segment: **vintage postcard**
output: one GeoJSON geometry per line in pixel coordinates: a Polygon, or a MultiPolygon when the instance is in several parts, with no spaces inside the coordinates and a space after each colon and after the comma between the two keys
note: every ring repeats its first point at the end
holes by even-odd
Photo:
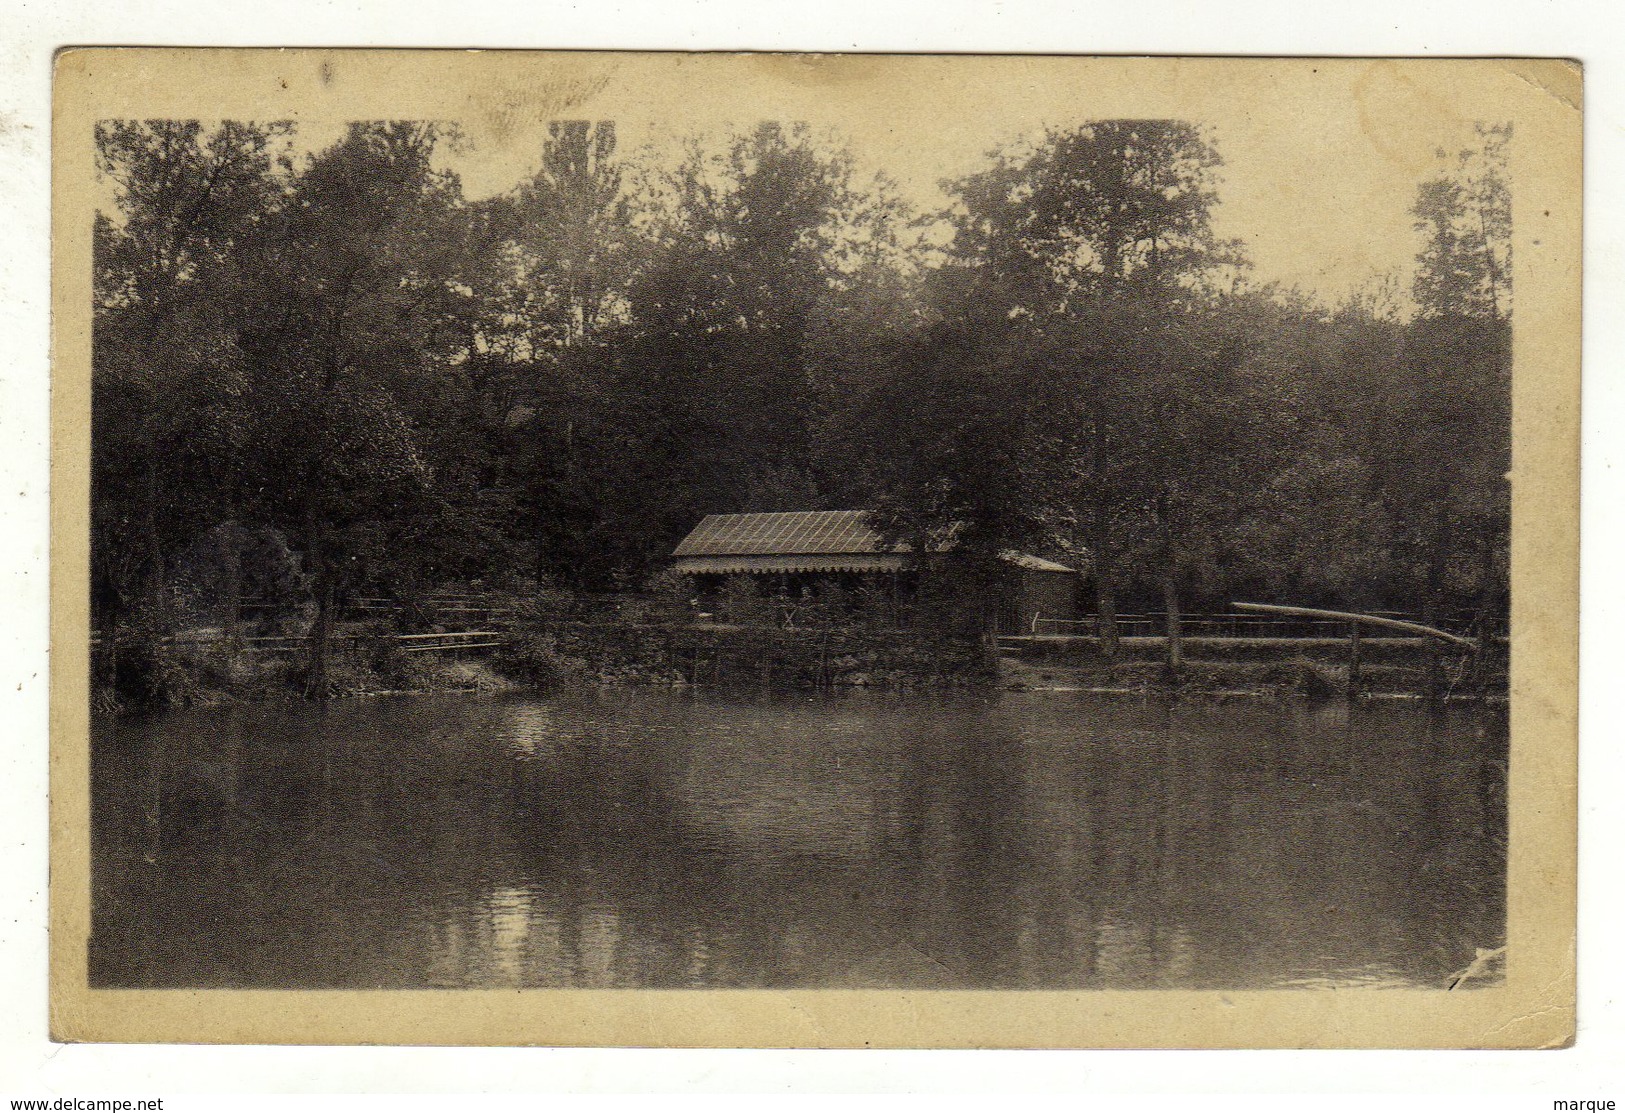
{"type": "Polygon", "coordinates": [[[62,1041],[892,1047],[1560,1047],[1574,1037],[1581,72],[1565,60],[1258,59],[76,48],[56,61],[51,1030],[62,1041]]]}

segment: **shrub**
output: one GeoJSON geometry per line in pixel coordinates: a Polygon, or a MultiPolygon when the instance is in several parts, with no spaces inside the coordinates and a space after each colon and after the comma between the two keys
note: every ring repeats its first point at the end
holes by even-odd
{"type": "Polygon", "coordinates": [[[696,591],[690,576],[665,568],[651,575],[644,585],[649,621],[673,624],[685,624],[694,620],[696,591]]]}
{"type": "Polygon", "coordinates": [[[1345,667],[1300,656],[1292,662],[1297,674],[1298,688],[1303,695],[1313,698],[1326,698],[1343,695],[1347,691],[1348,673],[1345,667]]]}
{"type": "Polygon", "coordinates": [[[506,674],[542,687],[548,687],[579,677],[586,669],[585,663],[563,652],[556,633],[530,625],[516,629],[492,660],[506,674]]]}
{"type": "Polygon", "coordinates": [[[195,701],[200,690],[196,675],[186,667],[172,649],[162,644],[163,631],[156,622],[142,616],[119,636],[112,678],[113,695],[119,704],[130,707],[164,709],[189,706],[195,701]]]}

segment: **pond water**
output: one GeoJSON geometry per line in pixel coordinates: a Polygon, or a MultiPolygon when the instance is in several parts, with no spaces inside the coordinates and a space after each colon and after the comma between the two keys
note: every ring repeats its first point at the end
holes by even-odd
{"type": "Polygon", "coordinates": [[[155,987],[671,987],[1254,988],[1296,986],[1441,986],[1481,948],[1504,942],[1505,714],[1476,708],[1433,713],[1413,703],[1176,703],[1077,693],[739,695],[611,689],[559,698],[484,695],[372,699],[312,707],[258,706],[98,721],[93,746],[93,985],[155,987]]]}

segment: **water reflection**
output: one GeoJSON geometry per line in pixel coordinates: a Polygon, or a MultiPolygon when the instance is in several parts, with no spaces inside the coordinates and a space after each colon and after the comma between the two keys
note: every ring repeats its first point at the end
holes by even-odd
{"type": "Polygon", "coordinates": [[[93,982],[137,986],[1022,987],[1211,988],[1436,985],[1504,937],[1505,717],[1475,709],[1432,714],[1413,705],[1174,705],[1068,694],[768,697],[612,692],[568,698],[419,698],[312,708],[247,708],[100,723],[93,747],[93,982]]]}

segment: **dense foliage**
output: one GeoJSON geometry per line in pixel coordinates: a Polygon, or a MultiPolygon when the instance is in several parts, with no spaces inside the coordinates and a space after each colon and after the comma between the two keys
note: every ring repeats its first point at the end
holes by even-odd
{"type": "Polygon", "coordinates": [[[421,122],[356,123],[329,148],[296,158],[291,125],[112,122],[98,128],[98,155],[112,201],[96,226],[92,600],[100,629],[163,632],[182,624],[188,587],[303,600],[318,631],[358,592],[410,600],[447,583],[552,584],[585,591],[637,588],[658,572],[675,542],[706,512],[872,507],[891,534],[925,545],[952,535],[969,585],[1001,549],[1020,548],[1087,564],[1107,640],[1124,605],[1169,612],[1246,597],[1499,622],[1505,611],[1509,522],[1510,226],[1501,128],[1418,186],[1413,210],[1422,244],[1408,297],[1378,290],[1332,308],[1249,280],[1241,248],[1214,235],[1221,153],[1205,129],[1173,121],[1111,120],[1055,130],[992,157],[986,169],[952,185],[948,213],[914,214],[884,177],[866,181],[836,138],[781,124],[691,143],[679,165],[663,170],[620,155],[612,123],[554,123],[535,175],[503,196],[469,202],[441,156],[456,132],[421,122]]]}

